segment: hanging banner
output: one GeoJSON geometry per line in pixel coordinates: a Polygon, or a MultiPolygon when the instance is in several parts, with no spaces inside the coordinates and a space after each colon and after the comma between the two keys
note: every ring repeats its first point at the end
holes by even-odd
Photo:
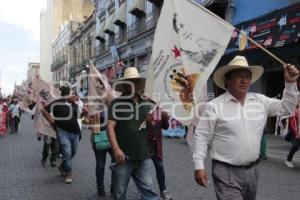
{"type": "MultiPolygon", "coordinates": [[[[300,3],[297,3],[290,6],[277,10],[258,18],[244,22],[235,26],[238,29],[245,33],[250,37],[263,46],[267,48],[281,47],[290,43],[297,42],[300,36],[300,3]]],[[[246,37],[236,31],[234,31],[230,42],[226,51],[226,54],[232,53],[232,52],[245,50],[250,49],[259,48],[252,43],[248,42],[246,37]]]]}

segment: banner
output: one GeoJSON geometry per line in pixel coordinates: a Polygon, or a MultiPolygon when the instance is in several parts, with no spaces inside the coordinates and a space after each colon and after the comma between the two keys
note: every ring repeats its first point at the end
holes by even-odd
{"type": "Polygon", "coordinates": [[[35,98],[34,96],[33,81],[31,77],[30,76],[26,81],[23,86],[24,95],[25,99],[32,100],[36,99],[35,98]]]}
{"type": "Polygon", "coordinates": [[[120,94],[112,89],[111,85],[107,82],[107,77],[103,75],[98,71],[94,65],[90,65],[89,68],[88,81],[89,85],[88,90],[88,112],[90,116],[93,115],[98,114],[104,110],[105,110],[106,105],[110,103],[113,99],[119,96],[120,94]]]}
{"type": "Polygon", "coordinates": [[[42,109],[47,105],[56,99],[60,98],[60,91],[52,86],[48,83],[40,79],[36,79],[34,83],[34,87],[36,91],[36,110],[35,115],[34,128],[37,132],[38,133],[45,135],[47,135],[51,137],[56,138],[56,134],[52,127],[51,127],[49,123],[44,117],[40,111],[42,109]]]}
{"type": "Polygon", "coordinates": [[[191,124],[194,118],[195,112],[198,108],[202,94],[201,89],[206,83],[209,77],[215,68],[219,60],[223,54],[231,38],[234,28],[230,26],[203,7],[196,3],[191,1],[165,0],[157,26],[154,38],[153,48],[147,75],[146,88],[146,92],[151,98],[157,102],[172,116],[173,116],[185,125],[191,124]]]}
{"type": "Polygon", "coordinates": [[[169,121],[169,129],[165,130],[163,128],[162,133],[162,135],[166,137],[184,137],[186,135],[186,131],[184,126],[182,126],[182,125],[179,121],[174,118],[170,118],[169,121]]]}
{"type": "MultiPolygon", "coordinates": [[[[247,34],[247,35],[266,48],[281,47],[290,43],[297,42],[300,37],[300,3],[297,3],[282,9],[274,11],[268,14],[261,17],[238,24],[236,28],[247,34]]],[[[247,41],[246,37],[236,31],[233,32],[232,38],[225,53],[228,54],[237,51],[241,51],[247,49],[253,49],[258,47],[251,43],[247,41]]]]}

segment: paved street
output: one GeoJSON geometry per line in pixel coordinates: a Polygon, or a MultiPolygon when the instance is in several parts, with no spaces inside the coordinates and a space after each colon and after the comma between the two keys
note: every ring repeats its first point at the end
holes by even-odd
{"type": "MultiPolygon", "coordinates": [[[[15,135],[9,135],[4,138],[0,138],[0,200],[67,200],[86,199],[90,200],[95,199],[112,199],[109,195],[105,198],[96,197],[96,189],[94,172],[95,164],[94,156],[90,146],[88,134],[85,132],[79,146],[78,152],[73,162],[74,174],[74,180],[72,185],[65,185],[56,168],[51,168],[49,164],[45,167],[41,167],[40,162],[43,142],[38,141],[32,130],[32,122],[28,115],[23,115],[19,133],[15,135]]],[[[294,169],[289,169],[283,165],[285,156],[289,148],[289,144],[281,139],[280,137],[270,136],[268,142],[269,159],[260,164],[260,174],[258,200],[280,200],[299,199],[300,191],[300,152],[296,154],[295,162],[296,166],[294,169]]],[[[188,147],[183,139],[164,138],[164,145],[165,164],[167,179],[167,185],[168,189],[172,194],[175,200],[214,200],[215,196],[213,190],[212,184],[206,189],[198,187],[194,181],[193,176],[193,165],[188,147]]],[[[138,199],[134,184],[131,181],[128,193],[128,199],[133,200],[138,199]]],[[[110,172],[107,169],[106,178],[106,190],[108,194],[110,172]]],[[[156,190],[158,191],[157,183],[156,190]]]]}

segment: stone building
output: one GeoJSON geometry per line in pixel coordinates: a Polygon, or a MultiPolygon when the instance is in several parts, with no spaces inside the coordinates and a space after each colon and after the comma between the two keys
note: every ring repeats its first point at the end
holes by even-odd
{"type": "Polygon", "coordinates": [[[57,89],[64,82],[68,82],[70,77],[69,74],[70,63],[71,63],[70,57],[70,53],[69,44],[71,35],[75,32],[80,25],[80,22],[70,21],[65,25],[63,26],[57,37],[53,40],[52,45],[52,61],[53,61],[51,65],[52,78],[52,82],[57,89]]]}
{"type": "Polygon", "coordinates": [[[76,84],[76,88],[81,92],[86,93],[87,89],[87,77],[85,77],[86,71],[85,69],[88,64],[95,59],[95,26],[96,24],[94,11],[86,20],[81,23],[76,30],[76,31],[71,34],[69,42],[70,56],[70,67],[69,71],[70,75],[70,81],[72,84],[76,84]]]}

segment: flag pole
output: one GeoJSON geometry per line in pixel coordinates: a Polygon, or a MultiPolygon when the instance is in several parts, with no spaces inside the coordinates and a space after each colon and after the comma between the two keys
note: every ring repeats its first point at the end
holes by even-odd
{"type": "Polygon", "coordinates": [[[261,45],[250,37],[245,33],[243,32],[238,29],[236,29],[239,33],[247,37],[248,40],[257,46],[266,53],[273,58],[283,65],[287,64],[286,63],[275,55],[261,45]]]}
{"type": "MultiPolygon", "coordinates": [[[[225,25],[231,27],[235,28],[239,33],[247,37],[247,39],[258,47],[270,56],[283,65],[287,64],[283,61],[283,60],[279,58],[271,52],[265,48],[261,45],[251,38],[246,34],[242,32],[238,29],[234,27],[234,26],[218,16],[214,13],[208,10],[209,9],[204,9],[205,12],[207,12],[215,17],[221,22],[225,25]]],[[[203,9],[203,6],[193,1],[195,0],[188,0],[192,3],[196,6],[197,6],[202,9],[203,9]]]]}

